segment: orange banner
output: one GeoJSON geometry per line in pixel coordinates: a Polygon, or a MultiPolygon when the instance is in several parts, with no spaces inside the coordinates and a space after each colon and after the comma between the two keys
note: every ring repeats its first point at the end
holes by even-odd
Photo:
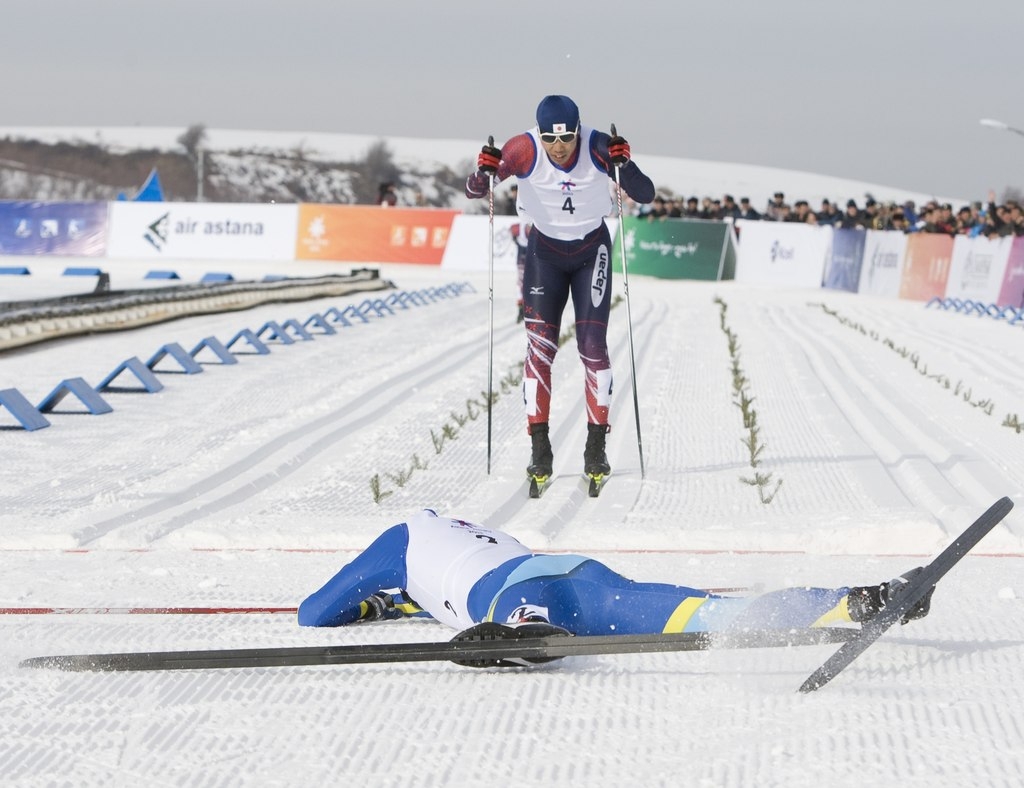
{"type": "Polygon", "coordinates": [[[296,253],[296,260],[329,260],[351,262],[409,263],[440,265],[456,211],[440,209],[424,209],[372,206],[301,204],[299,208],[299,220],[296,253]]]}
{"type": "Polygon", "coordinates": [[[899,297],[904,299],[926,301],[933,297],[944,298],[951,264],[954,238],[946,234],[916,233],[908,236],[905,260],[900,282],[899,297]]]}

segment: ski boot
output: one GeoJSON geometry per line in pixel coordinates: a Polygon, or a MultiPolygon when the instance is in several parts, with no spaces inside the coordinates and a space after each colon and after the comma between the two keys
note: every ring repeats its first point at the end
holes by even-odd
{"type": "Polygon", "coordinates": [[[588,424],[588,435],[584,455],[584,472],[590,481],[590,497],[597,497],[606,477],[610,474],[611,469],[606,456],[605,447],[606,435],[610,428],[607,424],[588,424]]]}
{"type": "Polygon", "coordinates": [[[543,621],[527,622],[513,626],[492,622],[486,622],[477,624],[457,634],[451,642],[464,643],[471,647],[473,643],[483,642],[494,645],[497,650],[508,651],[508,657],[456,657],[450,661],[463,666],[480,668],[503,667],[527,667],[554,661],[563,657],[557,656],[516,656],[517,644],[528,650],[531,640],[543,640],[555,637],[569,637],[573,634],[565,629],[543,621]],[[511,641],[502,646],[496,641],[511,641]]]}
{"type": "Polygon", "coordinates": [[[549,438],[549,426],[546,422],[530,425],[529,429],[532,445],[532,451],[531,462],[527,469],[527,474],[530,480],[530,498],[537,498],[553,473],[553,453],[549,438]]]}
{"type": "MultiPolygon", "coordinates": [[[[902,586],[922,571],[923,567],[917,567],[890,581],[873,586],[863,587],[851,587],[847,600],[847,607],[851,620],[860,623],[867,621],[879,613],[886,605],[900,594],[902,586]]],[[[905,614],[901,620],[901,625],[924,617],[929,613],[933,587],[918,603],[905,614]]]]}

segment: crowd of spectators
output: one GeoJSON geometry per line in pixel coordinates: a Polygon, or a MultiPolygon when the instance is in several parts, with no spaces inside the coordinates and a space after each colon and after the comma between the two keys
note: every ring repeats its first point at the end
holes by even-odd
{"type": "Polygon", "coordinates": [[[862,206],[851,198],[842,209],[837,202],[824,199],[819,209],[815,211],[806,200],[797,200],[790,206],[782,192],[777,192],[760,212],[744,196],[737,203],[729,193],[719,199],[690,197],[686,199],[658,196],[649,206],[639,206],[638,215],[652,221],[667,218],[684,218],[727,221],[739,219],[775,221],[824,225],[847,229],[895,230],[906,232],[942,233],[952,235],[961,234],[994,238],[1009,236],[1024,236],[1024,210],[1019,202],[1012,199],[997,205],[995,194],[990,191],[988,203],[984,205],[979,201],[960,207],[955,213],[952,204],[929,201],[919,208],[910,199],[899,206],[894,202],[879,202],[868,195],[862,206]]]}

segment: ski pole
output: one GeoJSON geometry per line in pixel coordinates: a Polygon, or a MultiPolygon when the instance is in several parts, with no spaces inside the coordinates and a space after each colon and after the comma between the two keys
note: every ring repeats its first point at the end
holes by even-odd
{"type": "MultiPolygon", "coordinates": [[[[615,176],[617,199],[621,261],[623,272],[623,283],[627,312],[627,326],[632,388],[641,478],[645,478],[645,468],[642,443],[637,387],[636,370],[629,291],[627,259],[625,251],[624,220],[622,201],[622,191],[620,179],[620,164],[615,164],[615,176]]],[[[617,136],[616,128],[612,123],[611,128],[611,136],[617,136]]]]}
{"type": "MultiPolygon", "coordinates": [[[[489,245],[488,254],[488,293],[489,305],[487,373],[487,459],[486,468],[490,476],[492,447],[493,357],[494,298],[494,173],[488,172],[488,179],[489,245]]],[[[494,137],[488,136],[488,147],[493,147],[494,137]]]]}

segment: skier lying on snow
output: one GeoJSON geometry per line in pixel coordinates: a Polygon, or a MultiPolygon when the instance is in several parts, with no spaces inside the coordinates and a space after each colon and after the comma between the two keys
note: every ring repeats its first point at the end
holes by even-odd
{"type": "MultiPolygon", "coordinates": [[[[578,635],[717,632],[747,628],[806,628],[846,622],[863,622],[875,615],[918,568],[890,582],[867,587],[817,588],[792,588],[752,597],[724,597],[694,588],[629,580],[597,561],[581,555],[533,553],[510,535],[461,520],[442,517],[428,509],[387,530],[324,585],[300,604],[297,623],[304,626],[338,626],[365,620],[391,619],[413,614],[426,614],[460,631],[484,621],[511,624],[544,621],[578,635]]],[[[904,618],[902,623],[928,615],[931,591],[904,618]]]]}

